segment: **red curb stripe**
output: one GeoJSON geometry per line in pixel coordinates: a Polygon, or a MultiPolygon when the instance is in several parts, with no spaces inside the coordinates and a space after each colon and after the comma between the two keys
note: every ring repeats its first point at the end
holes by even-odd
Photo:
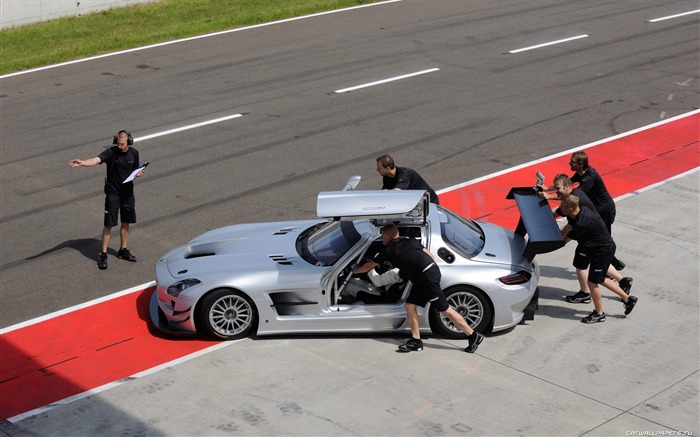
{"type": "MultiPolygon", "coordinates": [[[[4,420],[119,380],[217,344],[212,340],[180,340],[161,338],[149,330],[148,302],[154,286],[122,296],[5,333],[0,336],[0,419],[4,420]]],[[[592,164],[605,178],[607,187],[614,197],[635,191],[698,167],[700,163],[699,133],[700,113],[696,112],[672,121],[605,142],[587,147],[592,164]]],[[[536,171],[544,172],[549,183],[557,172],[568,172],[568,154],[521,167],[516,170],[439,194],[441,204],[471,218],[484,220],[514,229],[518,217],[515,205],[504,197],[511,187],[534,184],[536,171]]]]}

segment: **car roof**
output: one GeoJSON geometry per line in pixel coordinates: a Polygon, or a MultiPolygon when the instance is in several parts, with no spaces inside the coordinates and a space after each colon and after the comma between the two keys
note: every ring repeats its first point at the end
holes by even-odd
{"type": "Polygon", "coordinates": [[[319,193],[317,201],[317,216],[337,220],[371,219],[384,221],[389,220],[424,220],[428,212],[427,197],[425,190],[350,190],[346,191],[328,191],[319,193]]]}

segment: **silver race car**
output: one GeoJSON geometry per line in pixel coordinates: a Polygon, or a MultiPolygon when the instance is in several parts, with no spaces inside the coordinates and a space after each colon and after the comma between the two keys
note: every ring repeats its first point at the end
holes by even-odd
{"type": "MultiPolygon", "coordinates": [[[[353,267],[374,256],[381,248],[380,227],[395,222],[403,235],[418,239],[433,254],[442,272],[441,286],[448,301],[477,332],[501,331],[532,317],[537,306],[539,270],[533,256],[564,245],[548,205],[534,196],[532,188],[514,189],[508,196],[516,199],[522,216],[518,229],[514,232],[493,224],[469,220],[441,206],[430,203],[425,191],[354,190],[360,177],[348,179],[344,191],[320,192],[317,202],[318,220],[313,220],[234,225],[206,232],[163,256],[156,264],[156,289],[150,301],[150,317],[157,329],[175,335],[207,334],[223,340],[235,339],[251,335],[335,333],[410,332],[404,305],[411,288],[411,282],[397,283],[376,294],[371,293],[372,284],[364,278],[353,277],[353,267]],[[351,285],[356,289],[366,285],[368,293],[355,293],[352,299],[345,291],[351,285]]],[[[449,321],[428,305],[419,309],[421,330],[450,338],[463,338],[464,334],[449,321]]]]}

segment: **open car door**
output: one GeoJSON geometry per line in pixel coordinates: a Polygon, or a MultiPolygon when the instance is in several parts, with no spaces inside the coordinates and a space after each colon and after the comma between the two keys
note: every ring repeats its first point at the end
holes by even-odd
{"type": "Polygon", "coordinates": [[[565,243],[563,239],[558,225],[552,214],[550,205],[546,199],[542,199],[537,196],[537,191],[531,187],[513,187],[505,198],[510,199],[515,199],[521,216],[515,232],[523,236],[527,236],[528,241],[523,254],[528,260],[532,260],[536,254],[547,253],[563,247],[565,243]]]}
{"type": "Polygon", "coordinates": [[[337,220],[371,219],[378,225],[395,222],[426,222],[429,209],[429,201],[427,192],[423,190],[348,190],[346,191],[328,191],[319,193],[317,200],[317,215],[322,218],[337,220]]]}

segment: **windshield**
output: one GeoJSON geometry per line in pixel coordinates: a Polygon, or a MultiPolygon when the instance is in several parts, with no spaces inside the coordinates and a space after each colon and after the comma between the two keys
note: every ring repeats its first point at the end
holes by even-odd
{"type": "Polygon", "coordinates": [[[445,208],[438,206],[441,234],[444,242],[463,257],[468,259],[473,257],[480,253],[483,248],[485,243],[483,231],[474,221],[464,218],[445,208]]]}
{"type": "Polygon", "coordinates": [[[351,248],[360,241],[363,235],[369,233],[369,222],[364,220],[354,222],[352,221],[335,221],[317,225],[300,237],[300,255],[309,262],[318,265],[332,265],[340,258],[351,248]]]}

